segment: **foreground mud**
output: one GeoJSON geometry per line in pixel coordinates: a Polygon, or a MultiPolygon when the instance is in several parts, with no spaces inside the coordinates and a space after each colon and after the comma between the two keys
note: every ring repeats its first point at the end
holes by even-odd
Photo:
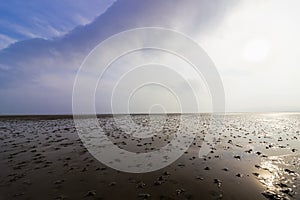
{"type": "MultiPolygon", "coordinates": [[[[192,115],[187,122],[189,129],[180,131],[188,131],[192,129],[195,139],[187,150],[180,158],[170,165],[157,171],[139,174],[121,172],[104,165],[94,158],[87,150],[78,136],[72,118],[64,117],[50,117],[0,118],[0,199],[201,199],[300,199],[300,151],[300,114],[274,114],[244,114],[226,115],[216,123],[212,122],[210,115],[192,115]],[[200,148],[208,150],[208,155],[199,157],[200,148]]],[[[179,116],[173,115],[168,116],[168,121],[161,123],[161,116],[154,117],[151,124],[147,115],[135,115],[131,118],[141,129],[135,128],[132,132],[139,132],[150,126],[162,126],[156,133],[146,138],[139,138],[122,132],[111,117],[99,117],[99,123],[106,131],[107,135],[114,144],[123,149],[134,152],[148,152],[155,151],[164,146],[173,139],[180,121],[179,116]]]]}

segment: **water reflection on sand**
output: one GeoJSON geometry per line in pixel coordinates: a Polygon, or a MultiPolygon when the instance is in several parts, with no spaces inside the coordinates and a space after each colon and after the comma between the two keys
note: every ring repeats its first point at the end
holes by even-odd
{"type": "Polygon", "coordinates": [[[299,177],[299,167],[300,161],[299,163],[300,158],[299,153],[298,155],[294,155],[272,156],[267,158],[263,158],[260,166],[256,166],[259,170],[259,172],[256,172],[258,180],[264,185],[266,189],[263,193],[263,195],[270,199],[287,199],[299,197],[299,186],[300,182],[299,177]]]}

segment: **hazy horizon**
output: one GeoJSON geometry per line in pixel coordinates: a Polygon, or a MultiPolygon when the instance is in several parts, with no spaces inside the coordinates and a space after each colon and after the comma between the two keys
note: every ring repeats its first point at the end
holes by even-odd
{"type": "MultiPolygon", "coordinates": [[[[123,115],[196,115],[200,114],[209,115],[223,115],[242,114],[260,114],[264,115],[273,114],[277,115],[278,114],[295,114],[300,113],[300,111],[271,111],[269,112],[227,112],[223,113],[213,112],[209,112],[189,113],[177,113],[173,112],[165,113],[113,113],[115,114],[109,113],[100,113],[92,114],[94,113],[88,114],[76,114],[77,116],[91,116],[95,115],[99,116],[103,115],[104,116],[123,115]]],[[[11,117],[17,116],[15,117],[21,116],[19,117],[25,116],[23,117],[32,116],[60,116],[73,117],[75,114],[69,113],[54,113],[50,114],[46,113],[9,113],[11,114],[0,113],[0,117],[13,116],[11,117]]]]}

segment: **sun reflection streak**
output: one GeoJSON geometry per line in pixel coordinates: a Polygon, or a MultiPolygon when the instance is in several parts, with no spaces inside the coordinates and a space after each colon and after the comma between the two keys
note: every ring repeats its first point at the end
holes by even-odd
{"type": "Polygon", "coordinates": [[[292,167],[288,163],[287,156],[272,156],[262,160],[259,167],[260,171],[259,175],[257,177],[260,183],[264,186],[266,190],[263,194],[268,198],[275,199],[289,199],[290,197],[294,197],[299,194],[294,186],[295,182],[300,175],[296,172],[287,168],[292,167]]]}
{"type": "Polygon", "coordinates": [[[280,178],[279,174],[279,170],[280,170],[278,166],[274,164],[273,163],[273,162],[269,160],[266,160],[261,163],[261,168],[264,169],[265,169],[265,173],[262,173],[260,179],[261,177],[260,182],[265,185],[268,189],[273,191],[276,190],[276,181],[280,178]]]}

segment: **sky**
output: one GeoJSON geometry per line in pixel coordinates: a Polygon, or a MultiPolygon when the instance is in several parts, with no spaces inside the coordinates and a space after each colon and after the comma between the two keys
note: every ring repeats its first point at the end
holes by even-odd
{"type": "Polygon", "coordinates": [[[113,0],[89,0],[88,2],[81,0],[77,0],[75,4],[73,0],[64,0],[60,1],[56,0],[49,0],[41,1],[37,0],[21,1],[17,0],[5,1],[0,1],[0,48],[4,48],[12,43],[33,38],[38,38],[51,39],[57,37],[63,36],[76,27],[80,25],[85,25],[91,22],[96,17],[100,15],[113,3],[113,0]]]}
{"type": "MultiPolygon", "coordinates": [[[[223,84],[225,97],[225,112],[259,112],[300,111],[300,81],[298,77],[300,73],[299,61],[300,29],[300,3],[296,0],[264,0],[242,1],[232,0],[164,0],[132,0],[48,1],[30,0],[26,1],[1,1],[0,2],[0,114],[72,114],[72,95],[75,78],[84,60],[97,45],[113,35],[133,28],[150,27],[159,27],[175,30],[193,39],[207,54],[215,65],[223,84]]],[[[105,74],[95,94],[97,113],[110,113],[113,104],[120,113],[129,107],[131,112],[177,112],[180,104],[172,93],[165,88],[152,85],[135,90],[129,102],[126,91],[140,81],[153,79],[168,82],[185,103],[189,104],[185,111],[190,112],[195,110],[191,95],[195,95],[201,112],[213,112],[210,89],[205,82],[205,78],[199,78],[189,66],[175,57],[162,52],[142,51],[130,55],[115,62],[105,74]],[[124,73],[130,71],[132,65],[144,63],[159,63],[171,66],[171,68],[158,67],[154,64],[130,74],[126,77],[124,73]],[[113,101],[111,93],[115,86],[117,92],[113,101]],[[192,86],[187,88],[186,79],[192,86]],[[179,81],[179,76],[186,78],[179,81]]],[[[177,44],[176,38],[165,38],[166,42],[177,44]]],[[[107,53],[112,53],[117,47],[107,49],[107,53]]],[[[85,80],[87,85],[90,81],[88,75],[85,80]]]]}

